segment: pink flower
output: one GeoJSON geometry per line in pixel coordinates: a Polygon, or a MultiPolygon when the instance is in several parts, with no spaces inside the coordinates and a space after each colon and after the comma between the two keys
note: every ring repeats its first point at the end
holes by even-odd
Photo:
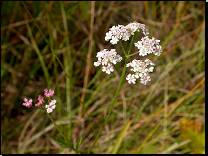
{"type": "Polygon", "coordinates": [[[45,93],[43,94],[47,97],[52,97],[54,93],[54,90],[51,90],[50,88],[49,92],[46,88],[44,91],[45,93]]]}
{"type": "Polygon", "coordinates": [[[39,102],[36,104],[34,105],[37,107],[38,107],[44,103],[45,103],[44,100],[44,96],[43,98],[40,94],[38,97],[39,102]]]}
{"type": "Polygon", "coordinates": [[[26,102],[21,105],[28,107],[32,106],[32,101],[34,100],[30,99],[28,102],[28,98],[27,100],[25,97],[23,101],[26,102]]]}

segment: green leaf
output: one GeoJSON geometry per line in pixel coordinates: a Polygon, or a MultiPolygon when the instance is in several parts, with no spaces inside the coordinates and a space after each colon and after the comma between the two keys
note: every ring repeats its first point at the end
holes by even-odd
{"type": "Polygon", "coordinates": [[[60,136],[60,138],[56,137],[58,138],[52,137],[53,140],[57,142],[64,148],[69,148],[69,147],[64,141],[60,136]]]}
{"type": "Polygon", "coordinates": [[[77,142],[76,146],[76,150],[78,150],[79,146],[80,147],[82,139],[82,137],[80,136],[77,142]]]}
{"type": "Polygon", "coordinates": [[[69,148],[74,149],[74,148],[71,143],[71,141],[67,138],[66,137],[66,141],[69,147],[69,148]]]}
{"type": "Polygon", "coordinates": [[[67,144],[60,136],[59,138],[57,137],[58,138],[52,137],[52,139],[60,144],[63,148],[67,148],[74,149],[69,139],[67,139],[67,144]]]}

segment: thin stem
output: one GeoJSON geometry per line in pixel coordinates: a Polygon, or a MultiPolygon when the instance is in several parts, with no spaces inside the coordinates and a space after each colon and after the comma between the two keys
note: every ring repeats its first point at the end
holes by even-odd
{"type": "MultiPolygon", "coordinates": [[[[135,36],[134,34],[130,43],[128,54],[129,55],[132,48],[133,43],[135,36]]],[[[135,31],[135,33],[136,33],[136,32],[135,31]]]]}
{"type": "Polygon", "coordinates": [[[139,53],[139,51],[134,53],[130,55],[127,56],[129,57],[133,56],[139,53]]]}
{"type": "Polygon", "coordinates": [[[43,33],[37,24],[33,17],[30,13],[25,4],[23,1],[21,1],[26,10],[32,19],[35,24],[42,35],[47,43],[48,43],[48,41],[45,37],[43,33]]]}
{"type": "Polygon", "coordinates": [[[122,44],[120,39],[119,42],[125,55],[127,58],[127,55],[125,49],[124,49],[122,44]]]}
{"type": "Polygon", "coordinates": [[[95,139],[92,146],[91,147],[88,152],[88,154],[89,154],[97,141],[101,133],[109,118],[112,112],[112,110],[113,108],[119,93],[120,89],[121,88],[123,79],[125,74],[126,68],[126,64],[127,64],[129,59],[127,59],[126,58],[125,63],[122,74],[120,80],[116,93],[113,101],[111,105],[110,106],[109,112],[102,126],[95,139]]]}
{"type": "MultiPolygon", "coordinates": [[[[125,63],[122,73],[118,87],[113,101],[111,105],[110,104],[110,108],[107,116],[103,124],[96,137],[93,143],[93,144],[89,150],[88,153],[89,154],[97,141],[101,133],[109,118],[112,112],[112,110],[114,106],[119,93],[120,89],[121,88],[123,79],[125,74],[126,68],[126,64],[128,63],[129,59],[129,58],[121,42],[121,40],[119,40],[119,42],[126,57],[125,63]]],[[[132,45],[134,38],[132,38],[130,47],[128,53],[130,53],[132,46],[132,45]]]]}
{"type": "MultiPolygon", "coordinates": [[[[65,136],[61,131],[54,121],[51,117],[49,113],[47,113],[48,116],[54,125],[61,135],[65,140],[67,143],[67,139],[68,140],[65,136]]],[[[71,149],[77,154],[78,154],[78,151],[72,147],[71,149]]]]}

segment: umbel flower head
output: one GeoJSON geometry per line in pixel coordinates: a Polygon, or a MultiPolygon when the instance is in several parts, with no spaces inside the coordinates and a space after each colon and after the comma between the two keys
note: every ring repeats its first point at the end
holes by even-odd
{"type": "Polygon", "coordinates": [[[112,65],[112,64],[116,64],[116,63],[121,61],[122,59],[123,58],[119,55],[117,55],[117,51],[116,53],[115,49],[111,49],[110,51],[107,49],[105,49],[97,53],[96,58],[97,56],[98,60],[97,62],[94,62],[94,66],[98,66],[102,64],[102,71],[107,73],[108,74],[109,74],[114,71],[114,69],[112,65]]]}
{"type": "Polygon", "coordinates": [[[135,72],[133,73],[135,74],[128,74],[128,77],[127,75],[126,80],[128,80],[128,83],[131,84],[131,83],[135,84],[136,78],[137,80],[140,76],[140,82],[145,85],[146,85],[148,81],[151,81],[151,79],[149,75],[149,72],[153,72],[154,67],[152,67],[154,64],[151,60],[147,59],[146,59],[144,63],[142,60],[138,60],[134,59],[134,60],[126,65],[126,67],[132,67],[131,71],[135,72]],[[151,65],[151,68],[150,66],[151,65]]]}
{"type": "MultiPolygon", "coordinates": [[[[45,106],[47,113],[51,113],[56,107],[55,102],[56,104],[56,100],[50,100],[52,101],[48,104],[50,105],[45,105],[45,106]]],[[[39,95],[38,96],[38,103],[34,105],[37,107],[40,107],[41,106],[45,103],[44,98],[43,96],[39,95]]],[[[44,94],[47,98],[52,97],[53,97],[54,92],[55,91],[50,89],[48,92],[48,89],[45,89],[44,92],[44,94]]],[[[23,102],[24,101],[25,102],[21,105],[28,107],[31,107],[32,105],[32,101],[34,100],[30,99],[28,102],[28,99],[24,98],[23,102]]]]}
{"type": "Polygon", "coordinates": [[[46,110],[47,108],[47,113],[51,113],[56,107],[55,102],[56,104],[56,100],[52,100],[49,104],[50,105],[45,105],[46,110]]]}
{"type": "MultiPolygon", "coordinates": [[[[160,40],[156,40],[153,36],[151,40],[148,35],[149,35],[149,30],[145,28],[145,25],[137,22],[133,22],[125,26],[121,25],[111,27],[109,31],[109,32],[106,33],[105,39],[106,41],[110,41],[111,44],[117,44],[119,40],[128,41],[132,35],[136,34],[134,33],[136,32],[140,32],[140,30],[143,34],[145,36],[141,38],[141,41],[139,41],[133,44],[139,49],[139,52],[138,52],[140,56],[145,56],[152,53],[157,56],[159,56],[162,52],[162,48],[159,44],[160,40]]],[[[134,60],[126,65],[126,67],[132,67],[133,74],[128,74],[126,78],[129,84],[134,84],[136,83],[136,79],[140,78],[140,83],[146,85],[148,81],[152,81],[149,75],[149,72],[153,72],[154,66],[153,68],[154,62],[153,64],[151,60],[147,59],[145,61],[141,60],[138,60],[134,59],[134,60]]],[[[116,64],[116,63],[121,61],[122,57],[119,56],[121,55],[116,54],[115,49],[111,49],[109,52],[107,49],[105,49],[99,52],[98,52],[96,57],[98,58],[98,62],[94,62],[94,66],[98,66],[102,64],[102,71],[107,73],[108,74],[109,74],[114,71],[112,64],[116,64]]]]}
{"type": "Polygon", "coordinates": [[[28,107],[31,107],[32,105],[32,101],[34,100],[31,99],[29,100],[25,98],[24,99],[23,101],[25,102],[21,105],[28,107]]]}
{"type": "Polygon", "coordinates": [[[52,97],[54,93],[54,90],[51,90],[50,88],[49,92],[46,88],[44,91],[45,93],[43,94],[47,97],[52,97]]]}
{"type": "Polygon", "coordinates": [[[145,55],[153,53],[154,54],[157,56],[161,56],[160,55],[162,51],[161,46],[159,44],[160,40],[156,40],[153,36],[152,39],[149,39],[149,36],[144,36],[146,37],[142,37],[141,41],[139,41],[136,43],[133,44],[139,49],[139,55],[141,56],[145,56],[145,55]]]}
{"type": "Polygon", "coordinates": [[[38,95],[38,101],[40,101],[36,104],[34,105],[37,107],[41,106],[44,102],[45,104],[44,99],[45,98],[41,96],[41,95],[38,95]]]}
{"type": "Polygon", "coordinates": [[[143,34],[145,35],[145,36],[149,34],[149,33],[148,29],[145,29],[145,25],[140,23],[134,22],[132,23],[127,24],[129,25],[123,26],[124,25],[112,26],[114,27],[110,28],[110,31],[106,33],[105,40],[108,41],[110,40],[110,43],[115,44],[120,40],[118,39],[126,41],[129,40],[130,36],[135,34],[133,33],[137,31],[139,32],[141,28],[143,34]]]}

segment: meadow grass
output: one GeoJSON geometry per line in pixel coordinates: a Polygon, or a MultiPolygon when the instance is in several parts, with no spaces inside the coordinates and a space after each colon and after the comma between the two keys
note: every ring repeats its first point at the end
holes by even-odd
{"type": "MultiPolygon", "coordinates": [[[[203,142],[203,130],[205,123],[205,1],[179,1],[169,2],[161,1],[157,2],[153,1],[111,1],[107,2],[103,1],[72,1],[66,2],[40,1],[20,2],[2,1],[1,6],[1,154],[8,154],[12,153],[37,154],[74,153],[74,151],[62,147],[50,137],[60,137],[60,134],[50,120],[45,112],[38,109],[22,107],[24,97],[35,99],[46,88],[55,90],[55,97],[57,101],[57,107],[51,116],[64,135],[70,139],[75,148],[79,136],[83,138],[78,152],[87,153],[94,143],[95,145],[89,153],[143,153],[158,154],[163,153],[172,154],[203,153],[204,146],[191,150],[194,142],[190,135],[187,139],[183,137],[185,131],[182,127],[181,119],[187,119],[187,121],[196,121],[198,126],[190,125],[190,129],[196,127],[202,130],[196,133],[203,142]],[[154,37],[160,40],[163,52],[160,56],[147,56],[156,64],[154,72],[150,74],[152,80],[145,86],[138,82],[132,86],[124,79],[119,93],[111,114],[96,142],[94,142],[99,131],[108,114],[112,102],[116,93],[125,60],[116,65],[116,71],[110,75],[102,72],[100,68],[92,66],[96,59],[96,53],[103,49],[115,49],[123,57],[122,48],[119,44],[113,45],[105,41],[105,35],[109,28],[119,24],[125,25],[134,21],[145,24],[150,33],[150,37],[154,37]]],[[[126,44],[122,41],[124,49],[128,50],[130,41],[126,44]]],[[[136,35],[135,41],[140,40],[141,35],[136,35]]],[[[138,54],[129,59],[140,58],[138,54]]],[[[133,48],[134,53],[137,48],[133,48]]]]}

